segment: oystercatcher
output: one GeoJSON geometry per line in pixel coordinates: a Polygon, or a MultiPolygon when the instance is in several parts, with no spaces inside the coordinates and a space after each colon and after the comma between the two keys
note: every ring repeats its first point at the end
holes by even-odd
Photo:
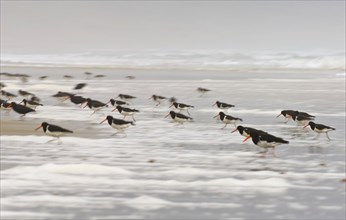
{"type": "Polygon", "coordinates": [[[12,100],[10,99],[14,98],[18,96],[9,92],[7,92],[3,90],[1,90],[2,97],[3,96],[7,98],[7,100],[12,100]]]}
{"type": "Polygon", "coordinates": [[[162,96],[156,95],[155,94],[151,96],[148,100],[152,99],[156,102],[157,102],[156,106],[159,106],[163,100],[164,102],[164,100],[168,98],[162,96]]]}
{"type": "Polygon", "coordinates": [[[66,79],[73,79],[74,77],[70,75],[64,75],[63,78],[66,79]]]}
{"type": "Polygon", "coordinates": [[[175,108],[179,110],[180,113],[182,110],[186,110],[189,115],[190,115],[189,111],[188,110],[195,107],[191,105],[189,105],[182,103],[173,102],[171,106],[170,107],[174,106],[175,108]]]}
{"type": "Polygon", "coordinates": [[[35,101],[23,99],[22,102],[19,103],[19,104],[23,102],[25,104],[23,105],[33,109],[36,109],[37,106],[42,106],[44,105],[40,103],[35,101]]]}
{"type": "Polygon", "coordinates": [[[303,115],[299,114],[295,115],[293,115],[292,119],[296,122],[298,126],[304,126],[306,125],[311,121],[315,119],[313,117],[309,117],[304,114],[303,115]]]}
{"type": "Polygon", "coordinates": [[[124,94],[120,94],[115,98],[118,98],[119,96],[120,99],[129,101],[136,98],[136,97],[129,95],[124,94]]]}
{"type": "Polygon", "coordinates": [[[116,135],[118,133],[124,133],[124,129],[128,128],[131,125],[135,125],[133,121],[126,121],[121,119],[113,118],[112,116],[108,115],[104,120],[99,123],[101,124],[107,120],[109,125],[115,129],[116,129],[119,131],[115,133],[112,135],[116,135]]]}
{"type": "Polygon", "coordinates": [[[85,108],[87,105],[92,111],[93,109],[93,113],[90,115],[92,115],[97,111],[101,110],[104,107],[108,107],[108,105],[99,101],[90,99],[91,98],[87,98],[86,101],[86,105],[82,108],[85,108]]]}
{"type": "Polygon", "coordinates": [[[19,90],[18,93],[22,96],[26,97],[30,96],[34,96],[34,94],[23,90],[19,90]]]}
{"type": "Polygon", "coordinates": [[[68,99],[69,96],[74,95],[75,95],[75,94],[67,92],[63,92],[59,91],[55,94],[51,96],[57,98],[61,101],[64,101],[68,99]]]}
{"type": "Polygon", "coordinates": [[[236,123],[239,121],[243,121],[242,120],[241,118],[237,118],[229,115],[227,115],[223,112],[220,111],[219,114],[213,117],[215,118],[219,116],[221,121],[226,124],[225,125],[225,126],[221,128],[223,129],[229,124],[234,124],[236,127],[236,123]]]}
{"type": "Polygon", "coordinates": [[[51,142],[55,140],[59,140],[61,143],[60,139],[60,135],[61,136],[65,135],[69,133],[73,133],[73,131],[65,129],[65,128],[60,127],[56,125],[50,124],[46,122],[43,122],[40,126],[35,129],[36,130],[43,128],[44,133],[47,135],[55,137],[57,139],[53,139],[47,142],[47,143],[51,142]]]}
{"type": "Polygon", "coordinates": [[[296,113],[296,111],[294,110],[282,110],[280,114],[276,116],[277,118],[282,115],[287,119],[285,122],[286,124],[296,113]]]}
{"type": "Polygon", "coordinates": [[[106,104],[111,103],[112,106],[123,105],[129,105],[127,102],[119,100],[111,99],[110,100],[110,101],[106,104]]]}
{"type": "Polygon", "coordinates": [[[126,116],[131,116],[134,122],[135,121],[136,121],[134,117],[134,114],[137,112],[139,112],[139,110],[129,108],[123,107],[119,105],[114,109],[113,108],[112,112],[116,110],[115,109],[117,109],[119,113],[123,115],[125,119],[126,116]]]}
{"type": "Polygon", "coordinates": [[[187,116],[180,113],[177,113],[173,111],[171,111],[164,117],[166,118],[170,115],[172,119],[176,122],[180,124],[183,124],[185,122],[193,121],[193,118],[187,116]]]}
{"type": "Polygon", "coordinates": [[[78,90],[83,88],[88,84],[84,83],[81,83],[77,84],[74,88],[74,90],[78,90]]]}
{"type": "Polygon", "coordinates": [[[66,100],[69,99],[70,99],[70,100],[72,103],[81,105],[87,101],[87,99],[81,96],[73,95],[74,94],[70,95],[66,98],[66,100]]]}
{"type": "Polygon", "coordinates": [[[322,133],[326,133],[327,138],[330,140],[331,140],[328,135],[328,132],[333,130],[337,130],[335,128],[331,127],[321,124],[317,124],[311,121],[306,125],[303,127],[306,128],[308,126],[310,126],[311,129],[318,134],[317,137],[322,133]]]}
{"type": "Polygon", "coordinates": [[[212,91],[210,89],[202,88],[203,87],[199,87],[198,86],[197,91],[201,93],[201,97],[202,96],[207,92],[212,91]]]}
{"type": "Polygon", "coordinates": [[[19,114],[21,114],[21,117],[25,116],[26,114],[31,112],[35,112],[35,110],[26,106],[20,104],[14,103],[16,102],[11,102],[10,107],[12,107],[13,110],[19,114]]]}
{"type": "Polygon", "coordinates": [[[218,108],[224,110],[228,110],[230,108],[235,107],[235,105],[224,103],[225,102],[216,101],[212,106],[218,105],[217,106],[218,108]]]}
{"type": "Polygon", "coordinates": [[[272,148],[273,150],[273,154],[275,157],[275,148],[277,145],[284,144],[288,144],[289,142],[279,137],[266,133],[259,132],[255,131],[251,131],[249,136],[245,139],[242,141],[244,142],[250,138],[251,137],[254,144],[265,149],[265,154],[268,150],[268,148],[272,148]]]}

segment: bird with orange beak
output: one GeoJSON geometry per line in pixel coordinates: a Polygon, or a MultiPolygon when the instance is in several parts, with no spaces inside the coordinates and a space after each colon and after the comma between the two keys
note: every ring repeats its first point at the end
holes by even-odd
{"type": "Polygon", "coordinates": [[[47,142],[47,143],[55,140],[59,140],[61,143],[60,138],[60,137],[69,133],[73,133],[73,131],[66,129],[56,125],[50,124],[46,122],[43,122],[40,126],[35,129],[36,130],[43,128],[44,133],[49,136],[55,137],[57,139],[53,139],[47,142]]]}

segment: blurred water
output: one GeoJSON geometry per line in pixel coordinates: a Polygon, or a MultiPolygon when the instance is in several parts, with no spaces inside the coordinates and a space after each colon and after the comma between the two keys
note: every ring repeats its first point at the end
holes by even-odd
{"type": "Polygon", "coordinates": [[[24,84],[15,79],[2,78],[7,91],[16,92],[19,88],[37,94],[45,105],[37,109],[37,113],[29,114],[21,122],[17,114],[1,112],[2,122],[26,123],[34,121],[31,135],[3,135],[6,129],[2,123],[1,148],[1,219],[208,219],[212,218],[267,219],[342,219],[345,215],[345,183],[340,181],[345,178],[345,77],[332,73],[324,72],[313,74],[275,74],[261,75],[254,73],[235,74],[178,72],[166,77],[156,72],[126,71],[94,70],[106,75],[105,79],[86,78],[81,69],[69,69],[63,73],[61,69],[28,69],[32,77],[24,84]],[[80,91],[81,95],[106,102],[121,93],[137,96],[130,107],[141,110],[136,116],[137,124],[126,130],[127,137],[110,136],[116,131],[107,124],[99,124],[107,115],[120,116],[109,108],[90,116],[92,110],[79,108],[68,101],[62,103],[52,97],[57,91],[71,91],[76,83],[87,82],[87,87],[80,91]],[[261,150],[250,141],[242,144],[243,137],[236,133],[231,134],[233,125],[222,130],[223,123],[212,118],[220,111],[213,104],[218,100],[237,105],[227,113],[242,118],[245,125],[261,129],[290,141],[290,144],[278,146],[275,157],[258,154],[261,150]],[[286,125],[283,118],[275,118],[284,109],[294,109],[308,112],[316,116],[316,122],[335,127],[336,131],[330,132],[331,142],[323,135],[316,139],[316,134],[309,129],[298,127],[291,121],[286,125]],[[164,116],[170,111],[168,101],[157,108],[154,102],[147,99],[153,94],[175,97],[181,102],[196,106],[190,112],[195,121],[178,127],[164,116]],[[62,144],[46,143],[51,138],[34,131],[37,121],[46,121],[72,129],[75,133],[62,139],[62,144]],[[208,88],[212,91],[202,96],[197,91],[198,86],[208,88]],[[63,80],[61,76],[70,73],[76,77],[71,80],[63,80]],[[125,75],[136,75],[136,80],[124,80],[125,75]],[[48,80],[37,80],[44,72],[49,76],[48,80]],[[83,135],[87,130],[95,134],[83,135]]]}

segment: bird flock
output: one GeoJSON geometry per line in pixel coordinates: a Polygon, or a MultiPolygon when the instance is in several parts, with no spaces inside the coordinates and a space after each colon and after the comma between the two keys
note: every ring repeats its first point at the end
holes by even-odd
{"type": "MultiPolygon", "coordinates": [[[[107,121],[110,126],[118,131],[112,135],[123,133],[126,137],[125,129],[136,123],[135,115],[141,111],[130,107],[132,102],[137,97],[126,94],[120,94],[114,98],[110,98],[107,103],[97,100],[81,96],[74,93],[58,91],[57,93],[51,96],[63,101],[69,100],[74,104],[78,105],[82,108],[88,108],[92,110],[91,116],[105,107],[113,106],[112,112],[117,111],[124,117],[119,118],[108,115],[100,124],[107,121]],[[131,120],[126,120],[126,117],[131,117],[131,120]]],[[[238,131],[240,135],[245,137],[244,142],[251,138],[254,144],[265,149],[264,152],[268,152],[268,149],[272,149],[273,154],[275,155],[275,146],[282,144],[287,144],[290,142],[261,130],[249,127],[239,125],[243,120],[240,118],[227,114],[228,109],[235,107],[235,105],[219,101],[217,101],[211,106],[215,106],[221,111],[213,117],[220,119],[225,125],[220,129],[224,129],[231,124],[236,128],[231,133],[238,131]]],[[[22,90],[18,90],[18,95],[8,92],[3,89],[7,86],[1,82],[1,94],[0,105],[2,110],[12,110],[23,117],[27,114],[36,111],[36,108],[43,106],[38,97],[34,94],[30,92],[22,90]],[[19,104],[11,100],[19,96],[25,97],[19,104]]],[[[156,103],[155,107],[160,106],[166,99],[172,104],[168,107],[176,110],[168,110],[169,112],[164,118],[170,117],[178,125],[188,122],[194,121],[189,110],[194,109],[193,105],[177,102],[176,97],[169,98],[155,94],[147,99],[152,100],[156,103]]],[[[277,117],[284,116],[287,124],[291,120],[295,121],[298,126],[304,126],[304,128],[308,126],[319,135],[324,132],[329,141],[330,139],[328,132],[335,130],[335,128],[321,124],[314,123],[315,116],[302,111],[292,110],[282,110],[277,117]]],[[[43,121],[42,123],[36,130],[43,128],[44,133],[55,138],[49,141],[58,140],[61,144],[60,137],[73,131],[43,121]]],[[[212,90],[200,87],[196,89],[202,96],[212,90]]],[[[82,89],[88,85],[85,83],[79,83],[72,89],[77,90],[82,89]]],[[[136,78],[130,76],[125,77],[132,80],[136,78]]],[[[91,75],[91,73],[85,72],[86,76],[91,75]]]]}

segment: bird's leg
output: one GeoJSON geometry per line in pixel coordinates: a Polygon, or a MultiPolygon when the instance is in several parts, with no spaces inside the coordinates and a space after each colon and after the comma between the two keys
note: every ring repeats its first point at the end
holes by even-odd
{"type": "Polygon", "coordinates": [[[189,116],[190,116],[190,114],[188,110],[189,109],[186,110],[189,116]]]}
{"type": "Polygon", "coordinates": [[[224,129],[228,124],[227,123],[220,129],[224,129]]]}
{"type": "Polygon", "coordinates": [[[136,121],[133,115],[132,116],[133,121],[136,121]]]}
{"type": "Polygon", "coordinates": [[[95,114],[96,111],[93,111],[93,113],[91,115],[95,114]]]}
{"type": "Polygon", "coordinates": [[[326,132],[326,137],[327,135],[328,140],[332,140],[329,138],[328,132],[326,132]]]}
{"type": "Polygon", "coordinates": [[[123,119],[127,118],[126,117],[126,115],[124,115],[123,119]]]}

